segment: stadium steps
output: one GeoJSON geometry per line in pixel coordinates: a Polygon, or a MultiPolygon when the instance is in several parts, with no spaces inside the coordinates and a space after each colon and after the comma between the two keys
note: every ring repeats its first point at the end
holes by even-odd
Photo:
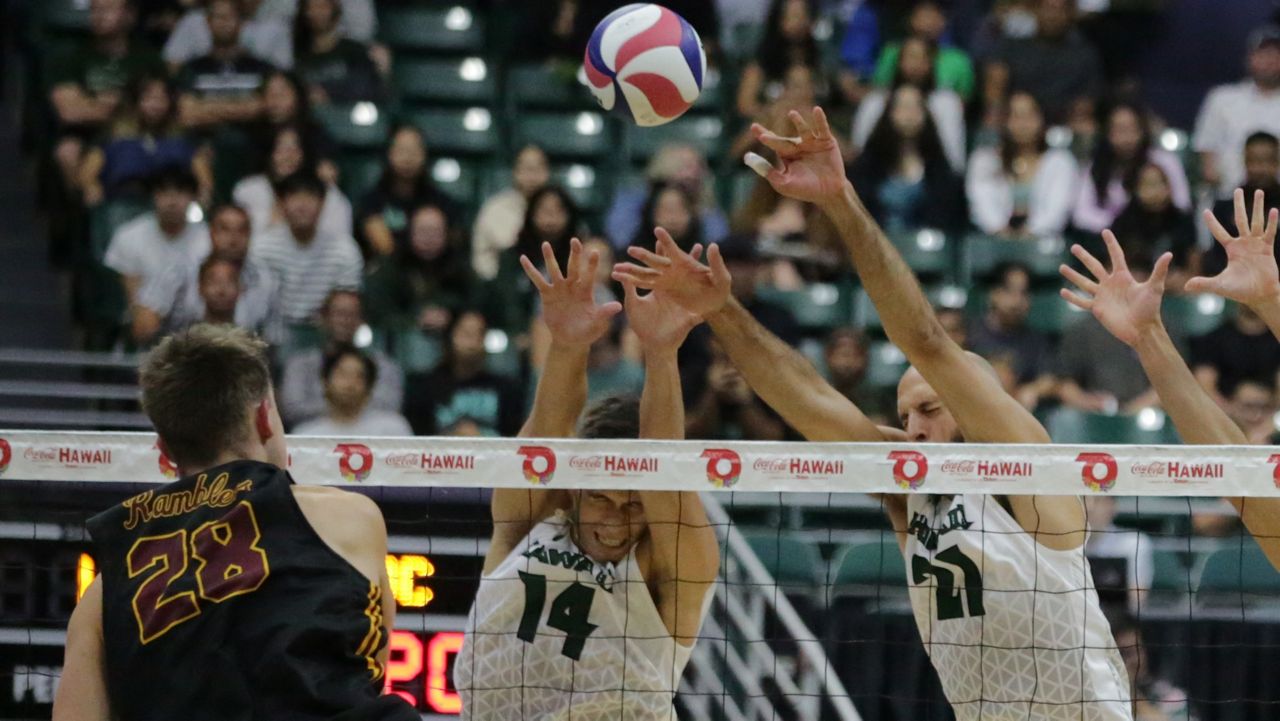
{"type": "Polygon", "coordinates": [[[25,348],[0,348],[0,426],[48,429],[91,430],[147,430],[151,425],[138,408],[135,374],[137,356],[73,351],[56,351],[25,348]]]}

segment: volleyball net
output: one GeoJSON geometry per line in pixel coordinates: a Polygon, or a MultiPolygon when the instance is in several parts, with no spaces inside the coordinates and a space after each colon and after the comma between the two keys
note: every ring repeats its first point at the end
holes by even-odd
{"type": "MultiPolygon", "coordinates": [[[[1280,456],[1266,447],[860,444],[445,438],[359,439],[290,437],[290,471],[298,483],[331,485],[367,495],[381,507],[390,530],[387,568],[398,611],[384,684],[430,719],[455,716],[469,696],[456,682],[492,531],[489,496],[495,488],[698,492],[718,543],[719,574],[673,704],[681,719],[897,719],[1005,718],[1023,704],[1025,718],[1116,718],[1085,707],[1131,708],[1137,719],[1257,720],[1280,718],[1280,685],[1272,681],[1280,660],[1280,577],[1222,497],[1280,498],[1280,456]],[[1088,567],[1076,568],[1048,541],[1008,547],[1011,495],[1085,498],[1088,567]],[[906,557],[885,511],[907,494],[932,503],[933,514],[908,505],[906,557]],[[1055,603],[1101,608],[1064,615],[1083,626],[1105,618],[1106,628],[1053,633],[1055,603]],[[977,532],[979,554],[954,552],[947,535],[977,532]],[[1087,667],[1100,658],[1116,685],[1100,690],[1087,667]],[[998,628],[1008,608],[1030,631],[998,628]],[[943,630],[966,624],[979,628],[972,640],[943,630]],[[1031,660],[1025,669],[998,668],[1000,658],[1031,660]]],[[[0,431],[0,719],[47,718],[61,670],[67,620],[98,567],[84,521],[109,506],[178,478],[151,434],[0,431]]],[[[574,641],[573,665],[595,663],[610,652],[630,658],[652,638],[601,637],[579,601],[550,586],[533,595],[524,573],[523,601],[540,606],[520,640],[550,635],[574,641]]],[[[586,688],[593,676],[583,673],[570,690],[546,686],[532,665],[520,674],[519,699],[571,691],[583,709],[600,698],[624,708],[628,695],[645,693],[624,673],[613,688],[586,688]]],[[[134,505],[140,515],[169,512],[156,497],[134,505]]],[[[516,706],[507,718],[536,718],[516,706]]]]}

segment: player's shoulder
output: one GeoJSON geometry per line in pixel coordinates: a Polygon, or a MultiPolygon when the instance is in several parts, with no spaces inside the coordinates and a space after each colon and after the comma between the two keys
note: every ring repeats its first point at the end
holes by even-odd
{"type": "Polygon", "coordinates": [[[385,535],[385,521],[377,504],[364,495],[326,486],[295,485],[292,489],[296,501],[310,520],[326,523],[330,521],[341,521],[338,525],[354,530],[357,528],[364,532],[375,531],[385,535]]]}

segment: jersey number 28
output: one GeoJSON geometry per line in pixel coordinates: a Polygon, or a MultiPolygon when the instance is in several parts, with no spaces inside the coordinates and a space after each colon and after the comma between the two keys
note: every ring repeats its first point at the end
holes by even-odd
{"type": "MultiPolygon", "coordinates": [[[[547,619],[547,626],[563,631],[566,635],[561,651],[563,655],[575,660],[579,660],[587,638],[598,626],[587,621],[595,594],[595,590],[576,581],[561,592],[552,602],[547,619]]],[[[520,571],[519,576],[525,588],[525,605],[516,637],[529,644],[535,640],[547,593],[545,576],[520,571]]]]}
{"type": "Polygon", "coordinates": [[[201,614],[200,602],[195,591],[171,592],[170,587],[187,573],[190,558],[196,559],[195,579],[200,599],[216,603],[256,590],[268,576],[269,568],[266,553],[257,545],[262,537],[251,503],[243,501],[219,520],[207,522],[190,533],[185,529],[166,534],[142,537],[136,540],[127,556],[128,577],[132,579],[149,571],[134,594],[132,605],[139,628],[140,642],[145,645],[158,638],[174,627],[201,614]]]}

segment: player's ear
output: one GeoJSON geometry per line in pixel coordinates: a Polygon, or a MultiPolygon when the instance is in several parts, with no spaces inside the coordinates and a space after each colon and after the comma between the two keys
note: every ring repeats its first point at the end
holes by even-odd
{"type": "Polygon", "coordinates": [[[271,421],[271,403],[269,398],[263,398],[256,407],[255,412],[255,422],[257,431],[261,442],[265,443],[274,436],[274,432],[271,421]]]}

